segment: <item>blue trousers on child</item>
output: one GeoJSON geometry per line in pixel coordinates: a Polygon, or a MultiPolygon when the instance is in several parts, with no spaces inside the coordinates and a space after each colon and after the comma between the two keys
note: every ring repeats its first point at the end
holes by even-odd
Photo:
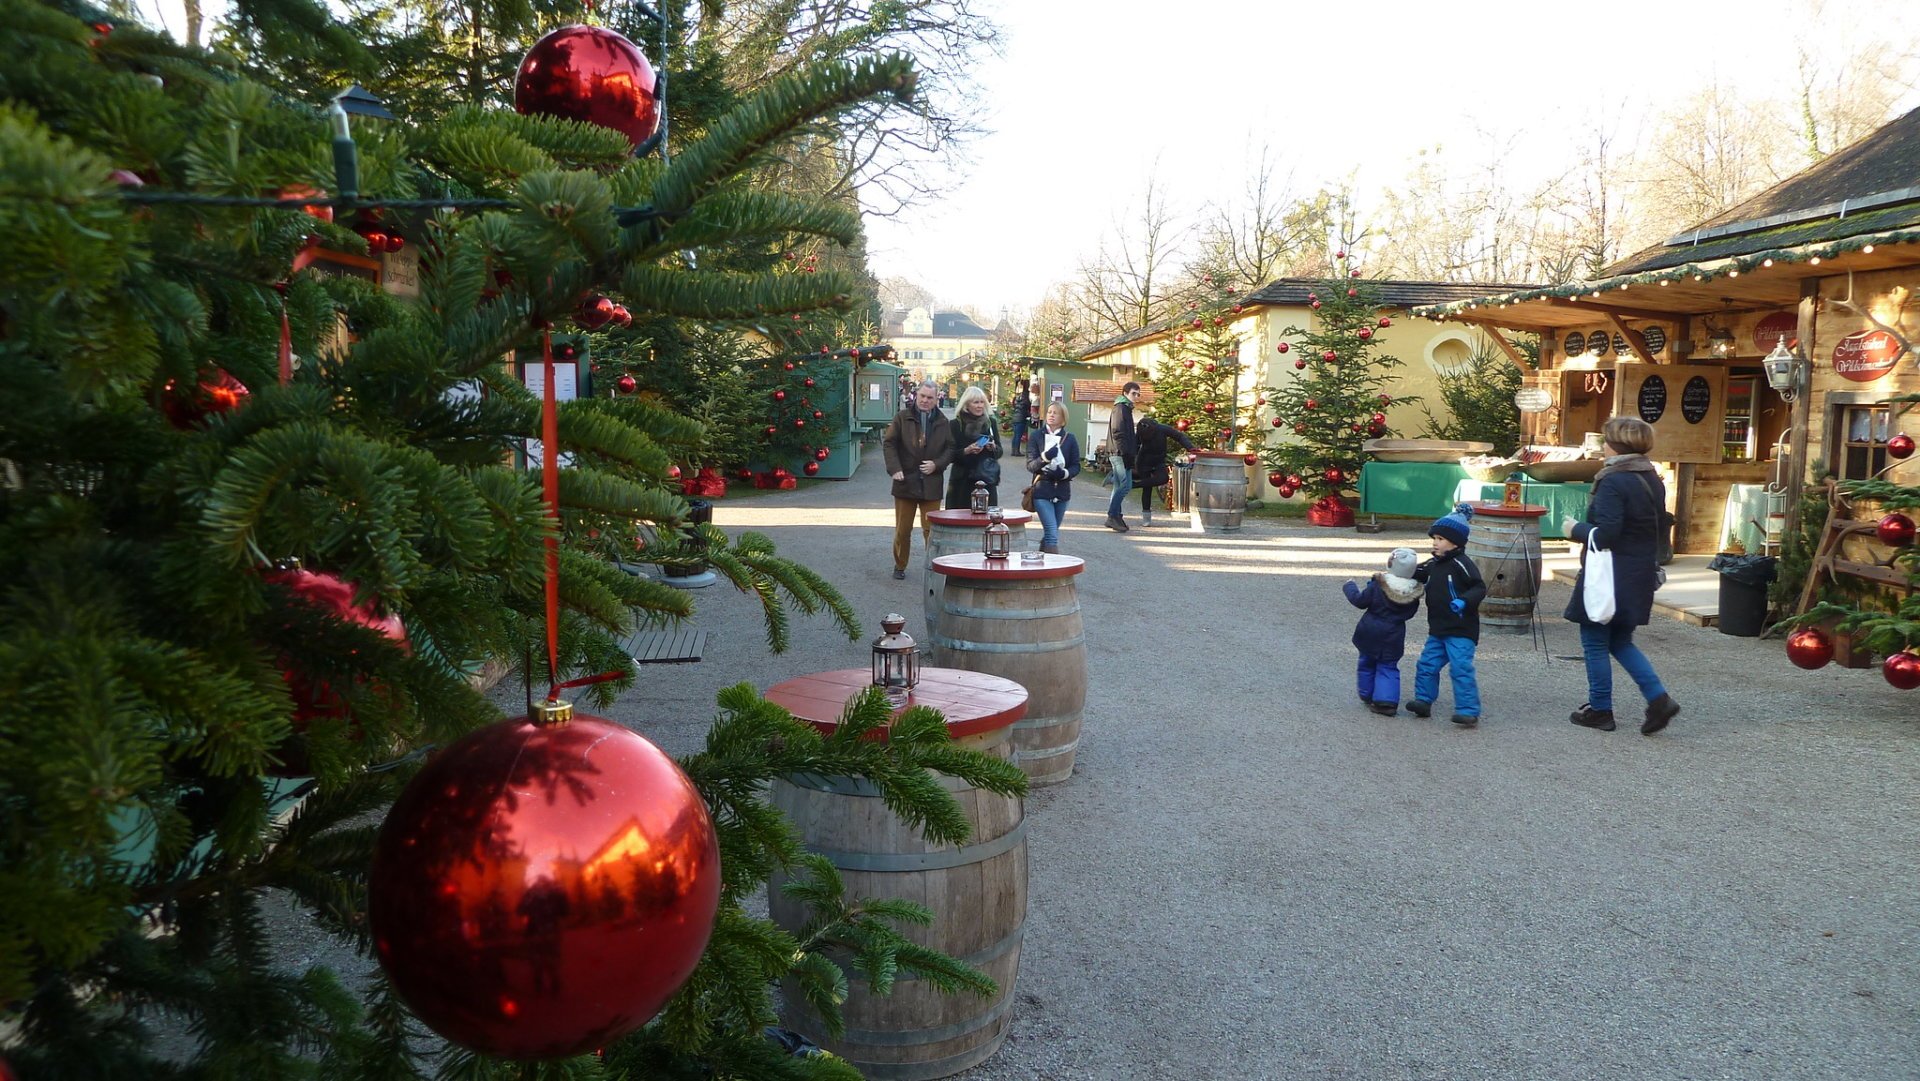
{"type": "Polygon", "coordinates": [[[1438,695],[1440,670],[1449,666],[1453,698],[1453,711],[1461,715],[1478,717],[1481,712],[1474,662],[1476,644],[1472,639],[1455,636],[1441,637],[1429,635],[1416,666],[1414,700],[1431,704],[1438,695]]]}
{"type": "Polygon", "coordinates": [[[1357,689],[1360,698],[1364,701],[1386,703],[1398,707],[1401,685],[1398,663],[1400,658],[1398,654],[1391,657],[1374,656],[1363,653],[1359,656],[1357,671],[1357,689]]]}

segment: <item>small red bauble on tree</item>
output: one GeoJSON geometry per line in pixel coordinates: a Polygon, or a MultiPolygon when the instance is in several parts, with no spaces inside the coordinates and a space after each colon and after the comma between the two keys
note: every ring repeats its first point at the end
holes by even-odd
{"type": "Polygon", "coordinates": [[[1371,415],[1370,422],[1375,425],[1382,425],[1386,423],[1387,417],[1382,413],[1376,412],[1371,415]]]}
{"type": "Polygon", "coordinates": [[[1209,363],[1204,370],[1209,373],[1213,373],[1217,371],[1217,365],[1209,363]]]}
{"type": "Polygon", "coordinates": [[[162,413],[173,427],[182,430],[200,425],[212,416],[228,413],[243,404],[251,395],[246,385],[223,369],[214,369],[211,373],[202,375],[194,388],[190,391],[180,386],[176,380],[168,380],[162,387],[160,405],[162,413]]]}
{"type": "Polygon", "coordinates": [[[1216,404],[1212,402],[1207,402],[1202,405],[1203,412],[1210,414],[1216,411],[1216,404]]]}
{"type": "Polygon", "coordinates": [[[1295,435],[1305,435],[1309,431],[1308,426],[1304,423],[1296,423],[1293,428],[1295,435]]]}
{"type": "MultiPolygon", "coordinates": [[[[261,579],[290,591],[298,603],[340,621],[372,630],[403,648],[411,648],[403,622],[397,614],[382,614],[371,598],[355,604],[356,586],[332,574],[301,569],[278,569],[263,574],[261,579]]],[[[340,695],[324,678],[283,662],[282,675],[293,701],[292,730],[296,736],[303,734],[313,720],[345,716],[347,707],[340,695]]],[[[274,776],[303,776],[310,772],[309,760],[301,741],[278,749],[281,765],[267,771],[274,776]]]]}
{"type": "Polygon", "coordinates": [[[1795,665],[1806,670],[1817,670],[1831,662],[1835,654],[1835,642],[1825,631],[1814,627],[1806,627],[1795,631],[1787,638],[1786,651],[1789,660],[1795,665]]]}
{"type": "Polygon", "coordinates": [[[1182,389],[1179,393],[1179,398],[1184,399],[1188,399],[1190,396],[1190,391],[1182,389]]]}
{"type": "Polygon", "coordinates": [[[1876,525],[1876,535],[1882,543],[1896,547],[1902,547],[1912,543],[1915,536],[1915,523],[1909,516],[1896,512],[1885,515],[1876,525]]]}
{"type": "Polygon", "coordinates": [[[616,303],[611,298],[604,296],[597,296],[584,301],[575,315],[575,321],[587,329],[596,329],[607,324],[612,319],[616,303]]]}
{"type": "Polygon", "coordinates": [[[1267,403],[1264,395],[1256,398],[1256,406],[1263,406],[1267,403]]]}
{"type": "Polygon", "coordinates": [[[1392,404],[1392,398],[1386,394],[1379,394],[1376,399],[1381,406],[1387,406],[1392,404]]]}
{"type": "Polygon", "coordinates": [[[637,379],[630,374],[622,374],[616,381],[616,388],[620,394],[632,394],[638,389],[637,379]]]}
{"type": "Polygon", "coordinates": [[[1310,303],[1310,307],[1315,310],[1321,309],[1321,302],[1316,299],[1310,303]]]}
{"type": "Polygon", "coordinates": [[[1387,428],[1382,424],[1372,424],[1368,426],[1368,434],[1377,438],[1385,434],[1387,428]]]}
{"type": "Polygon", "coordinates": [[[1899,689],[1908,690],[1920,687],[1920,655],[1905,651],[1892,654],[1883,661],[1882,670],[1883,676],[1889,684],[1899,689]]]}
{"type": "Polygon", "coordinates": [[[777,402],[785,402],[787,395],[786,391],[782,389],[777,389],[772,392],[773,400],[777,402]]]}
{"type": "Polygon", "coordinates": [[[1370,340],[1373,333],[1370,328],[1362,327],[1357,332],[1357,336],[1362,340],[1370,340]]]}
{"type": "Polygon", "coordinates": [[[1308,410],[1314,410],[1318,408],[1318,403],[1316,399],[1308,398],[1303,403],[1303,407],[1308,410]]]}
{"type": "Polygon", "coordinates": [[[515,82],[514,105],[519,113],[588,123],[621,132],[636,148],[655,133],[659,117],[655,72],[644,54],[628,39],[609,29],[576,25],[555,30],[536,42],[521,62],[515,82]]]}
{"type": "Polygon", "coordinates": [[[1296,487],[1288,485],[1283,485],[1278,488],[1278,493],[1282,498],[1289,499],[1293,497],[1297,491],[1296,487]]]}
{"type": "Polygon", "coordinates": [[[1337,352],[1331,349],[1323,351],[1322,356],[1323,361],[1331,362],[1337,360],[1337,352]]]}
{"type": "Polygon", "coordinates": [[[1336,250],[1334,257],[1337,259],[1344,259],[1347,253],[1343,250],[1336,250]]]}
{"type": "Polygon", "coordinates": [[[1184,369],[1190,369],[1194,368],[1195,364],[1194,360],[1188,359],[1182,362],[1184,369]]]}
{"type": "Polygon", "coordinates": [[[806,425],[805,419],[796,417],[793,422],[796,429],[804,429],[806,425]]]}
{"type": "Polygon", "coordinates": [[[810,461],[803,464],[803,473],[808,476],[814,476],[818,474],[820,470],[820,464],[816,461],[810,461]]]}
{"type": "Polygon", "coordinates": [[[1324,474],[1325,478],[1328,483],[1337,485],[1343,483],[1345,479],[1345,475],[1343,471],[1336,467],[1329,467],[1324,474]]]}
{"type": "Polygon", "coordinates": [[[823,419],[824,415],[822,411],[815,410],[812,415],[816,419],[823,419]]]}
{"type": "Polygon", "coordinates": [[[1886,446],[1887,453],[1893,458],[1904,460],[1913,454],[1915,447],[1915,439],[1904,433],[1899,433],[1888,440],[1886,446]]]}
{"type": "Polygon", "coordinates": [[[803,382],[805,387],[812,388],[815,386],[815,380],[811,377],[806,377],[803,382]]]}
{"type": "Polygon", "coordinates": [[[1182,432],[1189,430],[1191,423],[1187,418],[1179,418],[1176,422],[1176,428],[1182,432]]]}
{"type": "Polygon", "coordinates": [[[1350,298],[1354,298],[1358,296],[1358,291],[1354,288],[1350,288],[1347,292],[1347,296],[1350,298]]]}
{"type": "Polygon", "coordinates": [[[830,452],[828,448],[822,448],[815,449],[814,456],[817,461],[824,461],[830,456],[830,452]]]}
{"type": "Polygon", "coordinates": [[[1293,365],[1296,370],[1304,370],[1307,366],[1307,362],[1303,359],[1296,359],[1293,365]]]}
{"type": "Polygon", "coordinates": [[[1277,343],[1276,348],[1278,352],[1283,354],[1290,351],[1290,343],[1284,341],[1277,343]]]}
{"type": "Polygon", "coordinates": [[[1249,453],[1243,456],[1244,465],[1253,466],[1258,463],[1258,455],[1249,453]]]}
{"type": "Polygon", "coordinates": [[[1279,417],[1273,417],[1271,423],[1273,427],[1278,428],[1283,426],[1283,419],[1279,417]]]}
{"type": "Polygon", "coordinates": [[[633,731],[594,717],[572,717],[568,703],[541,704],[532,718],[503,721],[471,733],[435,754],[395,801],[378,836],[368,879],[369,925],[377,957],[400,997],[425,1024],[453,1042],[494,1056],[523,1060],[567,1057],[593,1051],[646,1024],[690,976],[711,934],[720,894],[719,852],[713,825],[700,794],[671,758],[633,731]]]}
{"type": "Polygon", "coordinates": [[[784,363],[784,370],[789,371],[794,370],[795,366],[793,362],[789,361],[784,363]]]}
{"type": "Polygon", "coordinates": [[[1383,328],[1391,327],[1391,318],[1383,316],[1378,321],[1378,327],[1383,328]]]}
{"type": "Polygon", "coordinates": [[[1267,477],[1268,481],[1271,486],[1277,489],[1284,487],[1285,477],[1282,473],[1276,471],[1268,473],[1267,477]]]}
{"type": "Polygon", "coordinates": [[[1291,473],[1286,476],[1284,483],[1286,487],[1298,488],[1303,486],[1303,481],[1300,475],[1291,473]]]}
{"type": "Polygon", "coordinates": [[[1184,334],[1176,334],[1175,339],[1176,344],[1184,342],[1184,334]]]}
{"type": "Polygon", "coordinates": [[[1311,291],[1306,295],[1310,303],[1318,301],[1317,293],[1311,291]]]}
{"type": "Polygon", "coordinates": [[[1192,320],[1192,327],[1196,329],[1202,328],[1204,325],[1204,319],[1197,317],[1192,320]]]}
{"type": "Polygon", "coordinates": [[[765,433],[767,436],[771,436],[775,434],[777,430],[775,426],[769,424],[765,429],[765,433]]]}

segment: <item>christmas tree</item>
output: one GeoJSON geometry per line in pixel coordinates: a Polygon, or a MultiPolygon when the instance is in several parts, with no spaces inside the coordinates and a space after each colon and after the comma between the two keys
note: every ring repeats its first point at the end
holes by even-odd
{"type": "Polygon", "coordinates": [[[1227,292],[1215,304],[1190,303],[1188,313],[1162,345],[1165,358],[1154,373],[1155,418],[1184,432],[1202,449],[1229,450],[1244,444],[1250,448],[1259,436],[1251,430],[1257,408],[1255,395],[1242,391],[1240,384],[1247,369],[1240,359],[1241,338],[1231,329],[1234,319],[1244,310],[1227,292]]]}
{"type": "MultiPolygon", "coordinates": [[[[393,988],[405,978],[386,948],[472,930],[477,953],[497,932],[442,924],[381,932],[374,818],[398,795],[439,808],[410,778],[511,728],[470,678],[490,658],[513,661],[529,689],[589,678],[585,701],[605,704],[635,680],[622,639],[640,622],[690,615],[688,594],[620,571],[615,561],[674,562],[697,538],[707,562],[764,605],[770,647],[784,648],[794,608],[859,633],[848,606],[820,577],[778,556],[764,537],[689,526],[668,471],[702,446],[699,424],[641,396],[585,396],[548,411],[515,375],[565,367],[568,326],[593,327],[602,295],[637,312],[719,323],[848,306],[858,289],[850,277],[718,270],[686,256],[857,236],[852,214],[754,188],[746,172],[843,108],[913,88],[912,65],[897,57],[808,66],[718,116],[669,162],[638,155],[627,131],[495,108],[450,109],[426,123],[325,116],[325,93],[302,82],[361,63],[351,29],[306,4],[242,5],[236,65],[77,6],[0,0],[0,164],[0,222],[15,241],[0,271],[0,383],[11,406],[0,430],[0,573],[0,947],[0,1021],[11,1034],[5,1055],[26,1077],[313,1076],[504,1076],[519,1069],[427,1040],[393,988]],[[264,931],[268,892],[290,897],[315,925],[387,960],[390,972],[360,993],[324,969],[290,970],[264,931]],[[416,297],[320,268],[391,269],[402,249],[421,252],[416,297]],[[551,487],[514,456],[556,461],[568,456],[551,487]]],[[[709,946],[655,1024],[589,1045],[607,1053],[554,1064],[545,1076],[843,1076],[833,1059],[790,1059],[762,1038],[773,982],[786,977],[829,1014],[845,980],[826,949],[845,948],[868,973],[916,972],[961,990],[978,976],[902,941],[891,925],[923,915],[909,906],[841,901],[822,867],[799,886],[819,901],[821,930],[803,942],[742,911],[774,866],[798,863],[795,841],[758,794],[769,778],[800,770],[868,777],[930,836],[955,839],[952,809],[928,769],[1017,792],[1018,770],[950,749],[935,717],[900,718],[884,744],[859,740],[889,713],[872,695],[822,738],[742,688],[728,693],[706,752],[685,763],[718,843],[709,946]]],[[[541,906],[520,902],[529,934],[541,906]]]]}
{"type": "Polygon", "coordinates": [[[1385,391],[1400,360],[1379,351],[1375,335],[1392,321],[1381,313],[1369,286],[1343,250],[1334,259],[1343,276],[1324,280],[1308,295],[1313,314],[1311,328],[1288,327],[1276,348],[1300,375],[1263,389],[1271,424],[1284,438],[1268,444],[1260,454],[1272,483],[1284,499],[1302,492],[1314,498],[1309,520],[1325,525],[1352,524],[1352,510],[1343,497],[1357,483],[1366,441],[1389,434],[1385,410],[1399,400],[1385,391]]]}

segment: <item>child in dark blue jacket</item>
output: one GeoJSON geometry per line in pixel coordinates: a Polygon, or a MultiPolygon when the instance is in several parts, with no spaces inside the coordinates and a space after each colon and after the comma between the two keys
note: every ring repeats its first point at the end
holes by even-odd
{"type": "Polygon", "coordinates": [[[1425,584],[1430,635],[1416,665],[1414,696],[1406,705],[1411,714],[1427,718],[1438,693],[1441,668],[1450,668],[1454,711],[1449,720],[1463,727],[1477,726],[1481,711],[1474,664],[1479,632],[1478,609],[1488,590],[1477,565],[1463,551],[1470,537],[1471,506],[1463,502],[1451,513],[1435,521],[1429,529],[1433,557],[1416,568],[1414,577],[1425,584]]]}
{"type": "Polygon", "coordinates": [[[1406,624],[1417,612],[1421,587],[1413,578],[1417,557],[1410,548],[1397,548],[1390,554],[1386,573],[1376,573],[1364,588],[1350,580],[1342,584],[1346,597],[1354,606],[1365,609],[1351,640],[1358,652],[1357,686],[1360,700],[1375,712],[1388,717],[1397,715],[1401,681],[1397,665],[1404,654],[1406,624]]]}

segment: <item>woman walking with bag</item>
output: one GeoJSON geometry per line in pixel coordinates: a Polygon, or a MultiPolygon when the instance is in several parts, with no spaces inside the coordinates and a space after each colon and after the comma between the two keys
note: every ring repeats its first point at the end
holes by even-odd
{"type": "Polygon", "coordinates": [[[1027,470],[1036,477],[1031,491],[1034,512],[1040,520],[1043,530],[1040,552],[1058,553],[1058,531],[1071,497],[1071,479],[1080,472],[1080,452],[1076,438],[1065,428],[1067,417],[1064,405],[1058,401],[1048,404],[1043,428],[1030,441],[1027,470]]]}
{"type": "Polygon", "coordinates": [[[1606,461],[1594,480],[1586,521],[1566,519],[1566,533],[1582,547],[1582,566],[1564,617],[1579,624],[1589,687],[1589,701],[1569,717],[1574,724],[1607,732],[1616,728],[1612,696],[1612,662],[1616,660],[1638,686],[1647,703],[1641,732],[1649,736],[1664,729],[1681,709],[1664,687],[1647,657],[1633,642],[1634,628],[1650,622],[1653,596],[1662,579],[1658,561],[1661,534],[1669,525],[1664,485],[1648,455],[1654,440],[1653,427],[1637,417],[1615,416],[1602,427],[1606,461]],[[1606,590],[1604,564],[1610,564],[1612,590],[1606,590]],[[1590,571],[1593,597],[1588,596],[1590,571]]]}
{"type": "Polygon", "coordinates": [[[989,409],[985,393],[979,386],[970,386],[961,396],[954,420],[955,430],[954,444],[958,450],[949,478],[944,504],[944,509],[964,509],[970,505],[972,489],[976,481],[984,481],[987,486],[989,506],[998,506],[997,486],[1000,480],[1000,458],[1003,452],[996,420],[989,409]]]}

